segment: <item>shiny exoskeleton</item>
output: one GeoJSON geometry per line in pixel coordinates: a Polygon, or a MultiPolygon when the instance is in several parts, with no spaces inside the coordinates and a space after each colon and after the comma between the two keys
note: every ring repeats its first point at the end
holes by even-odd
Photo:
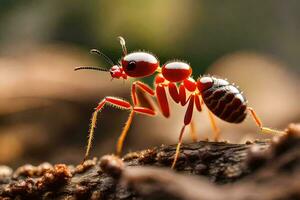
{"type": "Polygon", "coordinates": [[[221,119],[227,122],[234,123],[240,123],[246,118],[247,114],[247,101],[240,90],[234,85],[223,79],[207,76],[203,76],[197,80],[197,84],[203,100],[205,104],[211,112],[221,119]],[[202,87],[199,85],[203,85],[202,87]]]}
{"type": "Polygon", "coordinates": [[[169,100],[167,97],[167,91],[174,102],[186,107],[183,123],[180,133],[172,167],[174,168],[180,152],[180,148],[185,130],[186,126],[190,126],[191,130],[192,140],[197,141],[192,119],[195,108],[198,112],[202,112],[202,105],[205,104],[208,109],[208,113],[214,134],[214,139],[218,140],[220,134],[214,118],[214,115],[227,122],[234,123],[240,123],[245,119],[248,111],[249,111],[257,125],[262,131],[270,133],[282,133],[281,131],[277,131],[263,126],[260,120],[252,108],[247,106],[247,102],[241,91],[234,85],[223,79],[217,78],[210,76],[202,76],[196,81],[191,77],[192,73],[192,68],[188,63],[180,61],[174,61],[168,62],[161,66],[157,58],[150,53],[141,51],[137,52],[127,53],[127,49],[123,38],[119,37],[123,52],[123,55],[120,63],[116,64],[101,52],[95,49],[90,51],[101,55],[112,66],[109,70],[105,68],[97,67],[78,67],[74,70],[89,69],[109,72],[113,80],[114,79],[140,78],[155,75],[154,82],[154,89],[141,81],[137,80],[132,83],[131,92],[131,102],[117,97],[106,96],[100,101],[93,114],[90,127],[88,143],[84,160],[88,157],[90,151],[98,114],[105,105],[112,105],[119,109],[122,109],[130,111],[128,119],[123,130],[118,139],[116,151],[117,155],[121,154],[124,141],[133,119],[133,117],[136,113],[150,116],[154,116],[157,114],[151,100],[144,99],[150,107],[142,106],[138,99],[137,89],[144,95],[148,95],[155,99],[158,104],[158,108],[164,117],[168,118],[170,115],[169,100]]]}

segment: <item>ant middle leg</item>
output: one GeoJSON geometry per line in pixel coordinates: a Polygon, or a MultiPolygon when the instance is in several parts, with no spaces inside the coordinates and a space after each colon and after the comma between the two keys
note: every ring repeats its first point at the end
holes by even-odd
{"type": "Polygon", "coordinates": [[[116,153],[119,157],[121,155],[125,138],[126,138],[127,134],[133,119],[134,113],[138,113],[147,115],[154,116],[156,114],[155,111],[147,108],[141,107],[134,107],[131,111],[129,116],[121,133],[118,139],[116,147],[116,153]]]}
{"type": "Polygon", "coordinates": [[[273,129],[266,127],[263,126],[261,121],[257,114],[256,113],[253,108],[249,107],[247,107],[247,108],[256,124],[261,130],[264,133],[268,133],[283,134],[285,133],[285,131],[281,131],[273,129]]]}
{"type": "Polygon", "coordinates": [[[179,86],[179,88],[177,88],[176,84],[172,82],[169,82],[167,85],[169,89],[169,93],[172,98],[176,103],[180,103],[182,106],[186,105],[187,101],[186,96],[186,90],[184,85],[182,82],[179,86]]]}
{"type": "MultiPolygon", "coordinates": [[[[122,132],[119,137],[118,140],[116,147],[116,153],[119,157],[121,155],[123,147],[124,142],[131,124],[134,116],[134,113],[138,113],[152,116],[156,115],[156,113],[153,107],[154,106],[151,106],[151,108],[136,106],[139,104],[139,100],[136,91],[136,89],[139,88],[143,94],[147,94],[146,93],[152,96],[156,93],[149,87],[149,86],[144,83],[140,81],[135,81],[132,85],[131,92],[131,96],[134,106],[126,122],[122,132]]],[[[150,102],[147,103],[151,105],[152,105],[150,102]]]]}
{"type": "Polygon", "coordinates": [[[185,127],[191,123],[193,111],[195,95],[193,94],[192,93],[188,100],[189,103],[185,114],[184,120],[184,124],[181,130],[179,137],[173,162],[171,168],[174,169],[174,166],[175,168],[179,156],[181,144],[182,144],[183,135],[184,133],[185,127]]]}
{"type": "MultiPolygon", "coordinates": [[[[179,87],[179,92],[175,83],[170,82],[169,84],[168,82],[169,93],[173,100],[177,103],[181,103],[182,107],[183,106],[187,103],[188,100],[186,100],[186,94],[185,89],[183,84],[181,83],[179,87]]],[[[197,142],[198,138],[196,132],[195,124],[192,120],[190,124],[190,128],[189,132],[193,142],[197,142]]],[[[200,100],[198,95],[195,95],[195,104],[198,111],[201,112],[202,108],[201,107],[200,100]]]]}

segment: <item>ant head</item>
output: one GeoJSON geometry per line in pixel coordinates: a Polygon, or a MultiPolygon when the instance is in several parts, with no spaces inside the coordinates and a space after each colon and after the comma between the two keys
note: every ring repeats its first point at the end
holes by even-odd
{"type": "MultiPolygon", "coordinates": [[[[106,61],[107,62],[112,66],[110,69],[99,67],[89,66],[85,66],[77,67],[76,66],[75,71],[85,69],[90,70],[94,70],[108,72],[110,73],[112,78],[118,78],[116,79],[122,78],[127,79],[127,76],[124,71],[122,67],[118,65],[115,64],[110,58],[100,51],[96,49],[92,49],[91,48],[90,53],[99,55],[99,56],[103,57],[106,61]]],[[[124,50],[123,51],[124,53],[124,50]]]]}
{"type": "Polygon", "coordinates": [[[122,67],[117,65],[115,65],[111,67],[109,71],[111,75],[112,78],[116,78],[118,79],[120,78],[127,79],[127,75],[124,71],[122,67]]]}
{"type": "Polygon", "coordinates": [[[135,52],[127,54],[127,50],[125,41],[123,37],[118,37],[120,41],[120,43],[122,47],[123,52],[123,56],[121,60],[121,63],[122,67],[121,67],[125,74],[131,77],[143,77],[151,75],[158,69],[159,65],[159,63],[156,57],[149,53],[145,52],[135,52]]]}
{"type": "Polygon", "coordinates": [[[110,72],[112,78],[116,78],[118,79],[120,78],[127,79],[127,76],[132,77],[143,77],[151,75],[159,68],[159,63],[155,56],[149,53],[143,52],[134,52],[127,55],[127,50],[125,41],[123,37],[118,37],[119,40],[122,48],[122,53],[121,66],[117,65],[108,57],[100,51],[96,49],[92,49],[90,52],[101,56],[112,66],[109,70],[104,68],[96,67],[78,67],[74,70],[88,69],[102,71],[110,72]]]}

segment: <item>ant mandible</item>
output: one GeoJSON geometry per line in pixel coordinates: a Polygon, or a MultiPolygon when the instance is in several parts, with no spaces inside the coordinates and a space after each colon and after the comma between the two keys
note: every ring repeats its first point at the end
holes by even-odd
{"type": "Polygon", "coordinates": [[[208,109],[208,114],[214,134],[214,139],[218,141],[220,134],[214,116],[216,116],[225,121],[231,123],[241,123],[246,117],[248,110],[255,122],[262,132],[271,133],[281,133],[283,132],[272,129],[263,126],[261,121],[253,109],[247,105],[247,101],[242,92],[234,85],[225,80],[211,76],[202,76],[196,81],[191,77],[192,69],[189,64],[179,61],[168,62],[161,67],[157,58],[153,54],[142,51],[134,52],[128,54],[124,38],[118,37],[121,45],[123,54],[120,63],[115,64],[105,55],[97,49],[92,49],[90,53],[95,53],[102,56],[111,66],[110,70],[99,67],[91,67],[85,66],[75,68],[75,71],[85,69],[104,71],[110,73],[112,78],[118,79],[122,78],[125,80],[129,77],[136,78],[140,78],[153,75],[157,73],[154,80],[154,85],[155,89],[153,89],[146,84],[140,81],[133,81],[131,89],[131,96],[133,105],[129,102],[120,98],[108,96],[101,100],[92,115],[87,146],[84,161],[86,160],[89,155],[96,125],[97,115],[106,104],[115,106],[120,109],[129,110],[130,112],[129,116],[121,134],[118,139],[116,150],[118,156],[121,154],[124,140],[132,122],[134,114],[137,113],[152,116],[156,116],[156,111],[152,104],[154,102],[149,102],[150,108],[141,106],[136,92],[138,88],[143,94],[147,94],[157,99],[161,113],[167,118],[170,116],[170,112],[166,89],[167,87],[173,101],[182,106],[187,105],[182,127],[179,136],[178,142],[174,159],[171,168],[175,167],[179,154],[183,136],[186,126],[191,125],[191,133],[193,141],[197,140],[193,127],[192,118],[194,107],[200,112],[204,103],[208,109]]]}

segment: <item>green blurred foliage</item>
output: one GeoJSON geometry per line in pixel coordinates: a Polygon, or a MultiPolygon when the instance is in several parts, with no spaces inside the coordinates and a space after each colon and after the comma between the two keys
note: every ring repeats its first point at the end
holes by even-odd
{"type": "Polygon", "coordinates": [[[189,0],[183,1],[163,0],[141,1],[137,0],[121,1],[111,1],[107,0],[95,1],[71,0],[33,1],[16,1],[1,0],[0,5],[0,43],[8,45],[13,42],[34,41],[47,43],[60,42],[74,45],[87,50],[94,47],[100,48],[115,60],[120,59],[120,48],[115,37],[121,35],[127,39],[127,43],[130,50],[147,50],[158,56],[162,63],[170,59],[179,59],[188,61],[194,69],[194,76],[204,73],[208,66],[218,58],[225,54],[237,51],[249,50],[273,55],[286,62],[288,66],[298,70],[299,62],[298,58],[299,46],[299,30],[300,14],[298,10],[300,3],[292,0],[284,1],[277,0],[257,1],[205,1],[189,0]]]}

